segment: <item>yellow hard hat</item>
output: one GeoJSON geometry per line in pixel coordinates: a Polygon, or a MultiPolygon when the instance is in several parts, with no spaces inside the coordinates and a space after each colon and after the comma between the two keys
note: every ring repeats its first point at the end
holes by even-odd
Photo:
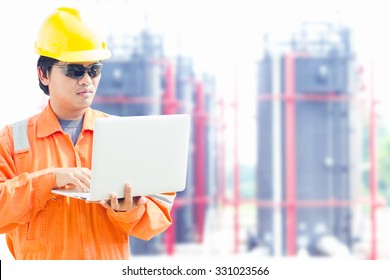
{"type": "Polygon", "coordinates": [[[66,62],[71,62],[94,61],[107,59],[111,57],[111,52],[107,49],[106,42],[99,38],[94,32],[82,19],[78,10],[66,7],[62,7],[57,9],[44,20],[39,31],[37,40],[35,43],[35,52],[40,55],[49,57],[66,62]]]}

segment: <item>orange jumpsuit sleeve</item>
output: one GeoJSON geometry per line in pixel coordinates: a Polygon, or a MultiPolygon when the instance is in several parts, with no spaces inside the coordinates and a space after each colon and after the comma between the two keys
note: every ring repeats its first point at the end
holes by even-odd
{"type": "Polygon", "coordinates": [[[9,128],[3,130],[0,135],[0,234],[5,233],[17,227],[18,225],[26,223],[38,213],[45,205],[47,201],[53,197],[48,186],[55,186],[55,174],[52,168],[30,173],[22,173],[16,177],[16,169],[14,161],[13,148],[10,143],[9,128]]]}
{"type": "MultiPolygon", "coordinates": [[[[148,240],[166,230],[172,223],[169,206],[164,203],[150,197],[147,197],[147,202],[145,204],[126,212],[117,212],[111,209],[107,209],[108,216],[112,223],[128,234],[143,240],[148,240]]],[[[172,199],[175,197],[175,193],[170,193],[169,195],[172,199]]]]}

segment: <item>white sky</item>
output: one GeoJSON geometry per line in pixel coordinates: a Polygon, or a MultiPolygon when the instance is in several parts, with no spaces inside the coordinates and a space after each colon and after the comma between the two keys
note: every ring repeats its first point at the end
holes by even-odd
{"type": "Polygon", "coordinates": [[[28,116],[37,111],[44,98],[43,94],[39,88],[35,71],[37,57],[33,52],[34,41],[40,25],[45,16],[57,7],[65,5],[81,8],[84,14],[102,30],[103,34],[135,34],[147,24],[154,31],[165,36],[164,44],[168,55],[176,55],[179,51],[194,58],[197,69],[214,74],[221,81],[217,87],[218,94],[231,98],[234,92],[234,66],[238,69],[237,91],[240,97],[240,141],[245,148],[240,151],[244,161],[253,162],[255,157],[253,148],[255,144],[254,132],[255,96],[255,63],[261,53],[261,35],[267,31],[287,33],[292,30],[296,31],[303,20],[339,20],[352,28],[359,57],[365,61],[374,60],[376,67],[376,82],[377,92],[385,102],[388,91],[387,80],[389,60],[390,34],[388,30],[390,23],[386,1],[372,0],[355,1],[319,0],[267,0],[193,0],[99,0],[64,1],[44,0],[14,0],[0,2],[0,32],[2,39],[0,45],[0,52],[2,59],[0,102],[0,126],[28,116]]]}
{"type": "MultiPolygon", "coordinates": [[[[255,99],[254,63],[261,52],[261,36],[265,31],[286,32],[298,29],[301,22],[305,20],[326,20],[338,18],[353,29],[355,37],[355,47],[359,49],[358,57],[365,61],[374,61],[376,68],[375,76],[376,92],[383,104],[381,112],[386,115],[388,110],[390,92],[388,82],[390,55],[390,19],[387,1],[377,0],[210,0],[112,0],[81,0],[77,1],[41,0],[9,0],[0,2],[0,51],[2,66],[0,78],[1,85],[0,96],[0,127],[6,124],[26,117],[36,112],[45,97],[38,86],[35,66],[37,57],[33,52],[34,41],[40,25],[46,15],[57,7],[62,5],[78,7],[91,14],[91,18],[105,33],[134,34],[144,26],[146,14],[150,28],[163,35],[168,39],[165,43],[172,54],[178,51],[177,42],[180,37],[181,51],[193,57],[199,68],[215,74],[223,83],[219,85],[218,94],[225,95],[230,98],[234,92],[233,68],[236,64],[238,71],[238,90],[240,97],[240,156],[243,161],[251,163],[255,161],[254,107],[255,99]]],[[[4,257],[4,249],[0,249],[0,254],[4,257]]]]}

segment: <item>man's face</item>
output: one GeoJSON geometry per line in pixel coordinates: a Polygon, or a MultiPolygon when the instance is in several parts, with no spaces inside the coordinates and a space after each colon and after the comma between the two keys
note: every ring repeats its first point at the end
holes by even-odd
{"type": "Polygon", "coordinates": [[[50,96],[50,103],[57,116],[62,119],[76,119],[82,116],[86,110],[92,103],[94,97],[101,77],[100,72],[101,66],[99,62],[89,62],[71,63],[59,62],[52,66],[50,74],[46,81],[49,88],[50,96]]]}

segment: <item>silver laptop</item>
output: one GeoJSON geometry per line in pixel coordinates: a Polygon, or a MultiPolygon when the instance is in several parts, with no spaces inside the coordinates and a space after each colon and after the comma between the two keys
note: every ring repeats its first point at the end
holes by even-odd
{"type": "Polygon", "coordinates": [[[126,181],[131,182],[133,189],[133,196],[142,196],[168,192],[175,192],[184,191],[186,184],[187,166],[190,138],[190,116],[186,114],[135,116],[101,118],[96,120],[94,133],[92,163],[92,175],[90,192],[86,193],[78,192],[73,189],[53,189],[53,193],[64,195],[91,201],[107,200],[111,193],[116,193],[119,199],[124,197],[124,185],[126,181]]]}

